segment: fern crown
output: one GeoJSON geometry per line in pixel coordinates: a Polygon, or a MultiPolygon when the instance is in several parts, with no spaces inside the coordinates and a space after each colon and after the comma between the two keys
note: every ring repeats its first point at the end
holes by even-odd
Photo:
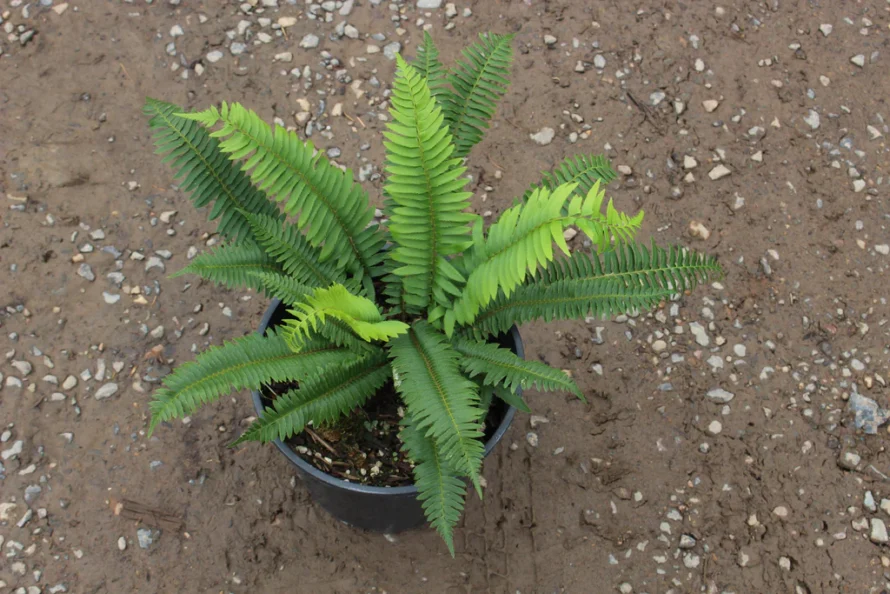
{"type": "Polygon", "coordinates": [[[420,500],[430,522],[454,554],[452,534],[464,505],[465,479],[482,493],[483,426],[493,396],[528,411],[520,389],[560,390],[585,398],[574,379],[537,361],[525,361],[493,340],[516,324],[532,321],[607,316],[655,306],[722,272],[713,258],[676,247],[645,246],[635,239],[644,213],[624,214],[605,198],[605,187],[616,175],[604,156],[586,155],[569,158],[546,173],[491,225],[473,213],[464,160],[492,123],[496,104],[508,89],[512,36],[488,34],[467,49],[452,70],[443,66],[431,37],[426,33],[413,64],[398,56],[388,124],[381,140],[385,149],[384,222],[375,221],[366,192],[311,144],[280,126],[270,127],[255,112],[233,102],[190,113],[174,105],[151,99],[144,106],[157,148],[197,207],[208,207],[224,245],[197,257],[178,274],[193,274],[230,287],[249,287],[278,298],[289,307],[289,317],[281,327],[210,348],[166,377],[152,400],[150,430],[235,390],[285,383],[295,387],[277,397],[238,441],[289,439],[310,424],[332,423],[372,397],[390,379],[404,402],[405,415],[400,434],[407,456],[412,460],[420,500]],[[565,234],[570,227],[586,235],[596,250],[571,249],[565,234]]]}

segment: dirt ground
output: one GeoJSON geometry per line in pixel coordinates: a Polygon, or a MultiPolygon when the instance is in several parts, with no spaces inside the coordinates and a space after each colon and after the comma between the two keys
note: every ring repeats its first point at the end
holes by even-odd
{"type": "Polygon", "coordinates": [[[857,427],[847,399],[875,406],[879,424],[888,395],[888,151],[888,3],[772,0],[746,2],[469,0],[427,11],[410,2],[197,1],[0,0],[0,237],[2,354],[0,361],[0,592],[43,593],[213,592],[388,593],[879,593],[890,587],[886,524],[890,519],[890,457],[885,449],[886,428],[857,427]],[[253,412],[246,392],[146,436],[148,400],[157,379],[198,350],[255,329],[267,300],[169,274],[187,264],[190,248],[203,251],[214,228],[172,184],[171,174],[154,155],[141,106],[146,94],[199,109],[224,98],[295,126],[359,174],[379,206],[386,91],[393,74],[392,41],[411,57],[424,27],[430,27],[448,64],[480,31],[515,32],[514,82],[487,138],[470,156],[477,212],[502,210],[546,169],[573,153],[606,153],[623,174],[609,189],[620,208],[648,212],[642,236],[717,253],[728,273],[725,279],[654,312],[617,320],[523,326],[527,354],[571,371],[590,398],[587,406],[565,395],[527,394],[543,424],[521,414],[485,467],[486,500],[470,499],[452,559],[435,533],[425,530],[385,537],[342,526],[313,504],[283,457],[272,446],[227,447],[253,412]],[[530,137],[546,126],[556,131],[552,143],[540,145],[530,137]]]}

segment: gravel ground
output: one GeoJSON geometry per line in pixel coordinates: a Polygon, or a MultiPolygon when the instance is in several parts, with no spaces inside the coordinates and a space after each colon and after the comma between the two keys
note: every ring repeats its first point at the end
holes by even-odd
{"type": "Polygon", "coordinates": [[[28,594],[70,592],[402,592],[879,593],[889,588],[890,457],[887,452],[888,286],[888,49],[890,3],[761,1],[596,3],[568,0],[285,1],[1,0],[0,47],[0,331],[0,591],[28,594]],[[451,559],[436,534],[425,530],[388,537],[352,531],[314,506],[282,457],[270,446],[227,447],[254,411],[244,393],[146,437],[148,397],[159,379],[197,350],[253,330],[267,304],[261,297],[169,275],[218,240],[203,213],[196,213],[152,152],[141,105],[146,94],[199,109],[221,99],[238,100],[306,136],[364,182],[380,206],[383,128],[396,51],[411,57],[424,29],[432,31],[447,63],[481,31],[516,32],[514,82],[487,138],[470,156],[475,209],[489,217],[506,207],[545,169],[574,153],[607,153],[622,175],[609,189],[621,208],[647,210],[644,234],[718,254],[727,278],[654,312],[617,319],[526,325],[526,353],[572,372],[590,399],[528,393],[537,417],[519,417],[485,470],[488,487],[484,502],[471,500],[451,559]]]}

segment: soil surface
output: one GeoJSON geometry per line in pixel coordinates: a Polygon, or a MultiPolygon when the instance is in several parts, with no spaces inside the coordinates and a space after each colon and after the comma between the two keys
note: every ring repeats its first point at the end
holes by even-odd
{"type": "Polygon", "coordinates": [[[574,0],[371,1],[236,1],[0,0],[0,277],[2,356],[0,360],[0,592],[503,593],[878,593],[889,587],[890,457],[885,446],[889,334],[887,299],[890,256],[887,127],[889,5],[884,1],[591,2],[574,0]],[[608,189],[620,209],[647,211],[642,235],[718,254],[728,276],[654,312],[606,321],[535,323],[522,328],[527,355],[571,371],[588,397],[587,405],[569,395],[525,393],[537,417],[521,415],[485,465],[486,499],[471,497],[456,536],[454,560],[434,532],[423,530],[383,537],[343,526],[314,505],[279,451],[254,444],[229,448],[254,413],[247,393],[238,393],[146,437],[149,397],[159,378],[203,348],[254,330],[268,302],[262,297],[170,275],[213,242],[214,225],[192,207],[153,152],[141,106],[146,94],[199,109],[223,99],[239,101],[298,130],[364,181],[376,206],[381,204],[382,131],[396,45],[411,57],[424,28],[430,28],[447,64],[481,31],[515,32],[514,81],[486,139],[469,157],[477,213],[500,213],[544,171],[574,153],[606,153],[622,174],[608,189]]]}

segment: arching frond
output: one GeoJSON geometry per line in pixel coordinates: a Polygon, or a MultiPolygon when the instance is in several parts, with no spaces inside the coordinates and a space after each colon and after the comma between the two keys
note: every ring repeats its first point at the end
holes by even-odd
{"type": "Polygon", "coordinates": [[[453,558],[454,555],[453,532],[463,510],[467,484],[457,476],[435,441],[416,428],[407,418],[400,433],[400,437],[408,454],[415,464],[414,469],[415,485],[419,492],[418,496],[430,525],[438,532],[445,542],[453,558]]]}
{"type": "Polygon", "coordinates": [[[364,357],[347,365],[329,366],[324,373],[303,381],[299,388],[280,395],[233,445],[249,440],[267,442],[277,439],[284,440],[302,431],[307,423],[311,421],[316,424],[331,423],[354,408],[360,406],[380,388],[391,375],[386,355],[380,350],[377,354],[364,357]]]}
{"type": "Polygon", "coordinates": [[[476,385],[463,376],[459,368],[459,356],[441,333],[424,321],[418,321],[409,331],[390,342],[394,383],[406,404],[408,413],[414,421],[418,430],[433,439],[441,454],[456,471],[470,478],[481,496],[479,473],[483,453],[481,420],[483,412],[478,406],[479,398],[476,385]]]}
{"type": "Polygon", "coordinates": [[[143,113],[150,118],[149,125],[154,134],[156,153],[164,156],[164,161],[169,162],[175,173],[175,178],[182,178],[180,189],[190,193],[192,201],[197,209],[212,204],[209,215],[210,220],[218,219],[217,232],[233,241],[254,241],[249,227],[241,212],[245,211],[262,214],[274,218],[280,218],[279,208],[261,192],[252,186],[249,177],[235,164],[229,161],[219,149],[217,140],[210,137],[206,131],[194,121],[176,115],[184,111],[178,106],[147,97],[143,113]]]}
{"type": "Polygon", "coordinates": [[[471,194],[463,190],[468,180],[462,176],[466,170],[452,155],[454,148],[440,109],[435,103],[423,78],[399,56],[398,71],[391,98],[393,118],[385,135],[387,181],[385,189],[390,220],[388,226],[395,246],[391,253],[392,260],[402,265],[392,271],[401,278],[403,297],[406,303],[417,308],[426,308],[434,301],[444,302],[459,293],[454,281],[462,283],[464,279],[448,261],[446,257],[462,252],[469,244],[468,223],[473,216],[466,212],[471,194]]]}
{"type": "Polygon", "coordinates": [[[447,72],[439,60],[439,52],[431,36],[428,31],[424,31],[423,42],[418,47],[415,59],[412,64],[417,71],[419,75],[425,79],[432,95],[434,99],[443,91],[447,72]]]}
{"type": "Polygon", "coordinates": [[[383,258],[382,251],[384,237],[372,223],[373,213],[370,209],[366,192],[353,182],[351,171],[344,172],[330,164],[321,151],[317,153],[311,142],[303,142],[294,134],[277,125],[274,130],[255,113],[236,103],[223,102],[221,108],[212,107],[202,112],[184,115],[210,127],[222,122],[222,128],[210,134],[221,139],[219,149],[234,160],[246,159],[243,169],[250,172],[252,182],[284,204],[285,213],[298,216],[298,227],[306,232],[306,237],[312,246],[321,247],[321,260],[333,258],[341,268],[349,267],[362,281],[367,293],[373,297],[372,279],[383,258]]]}
{"type": "Polygon", "coordinates": [[[603,187],[616,178],[617,174],[611,166],[607,158],[602,155],[577,155],[566,159],[550,172],[543,172],[541,181],[527,190],[523,198],[525,201],[537,187],[545,187],[551,189],[566,183],[574,183],[578,184],[575,191],[578,195],[586,195],[593,187],[595,183],[600,182],[603,187]]]}
{"type": "Polygon", "coordinates": [[[496,106],[508,87],[512,55],[512,35],[487,34],[481,34],[478,42],[463,50],[463,60],[459,60],[448,78],[451,89],[436,96],[442,107],[456,147],[455,157],[464,158],[481,139],[494,113],[496,106]]]}
{"type": "Polygon", "coordinates": [[[314,288],[300,283],[293,278],[283,274],[267,272],[268,273],[253,273],[260,284],[268,294],[273,295],[288,305],[294,305],[303,301],[307,295],[312,294],[314,288]]]}
{"type": "Polygon", "coordinates": [[[485,385],[501,385],[514,392],[519,388],[534,387],[542,391],[564,390],[571,392],[584,401],[583,395],[574,380],[561,371],[537,361],[527,361],[514,354],[511,350],[485,342],[456,338],[453,342],[454,348],[463,356],[460,360],[462,369],[472,378],[478,375],[482,376],[485,385]]]}
{"type": "Polygon", "coordinates": [[[176,277],[188,274],[194,274],[206,279],[233,288],[248,287],[262,291],[265,287],[256,275],[260,273],[281,273],[281,268],[260,246],[253,244],[236,245],[232,244],[225,244],[210,252],[202,254],[194,258],[191,263],[171,276],[176,277]]]}
{"type": "Polygon", "coordinates": [[[267,254],[276,260],[284,271],[300,283],[313,287],[326,287],[338,282],[343,283],[345,276],[342,271],[336,268],[331,261],[322,262],[320,250],[312,246],[295,226],[268,216],[245,214],[247,219],[259,244],[263,247],[267,254]]]}
{"type": "Polygon", "coordinates": [[[294,316],[287,320],[282,331],[292,349],[299,351],[314,331],[318,332],[320,324],[324,324],[327,319],[334,319],[344,324],[359,337],[366,342],[386,340],[404,333],[408,328],[408,324],[395,320],[385,320],[375,304],[366,298],[350,294],[344,286],[335,284],[328,288],[319,288],[288,312],[294,316]]]}
{"type": "Polygon", "coordinates": [[[715,258],[674,246],[667,250],[654,245],[650,248],[637,244],[628,244],[599,256],[576,252],[568,259],[555,262],[546,270],[539,271],[533,279],[508,296],[502,294],[480,312],[473,324],[472,333],[483,335],[503,333],[514,325],[537,319],[577,319],[589,316],[611,316],[636,310],[652,308],[671,296],[694,288],[698,283],[721,277],[723,272],[715,258]]]}
{"type": "Polygon", "coordinates": [[[205,351],[192,362],[182,364],[171,374],[164,378],[162,387],[156,391],[150,406],[152,416],[149,429],[149,435],[159,423],[191,414],[201,405],[214,401],[224,394],[246,388],[258,389],[264,383],[292,381],[302,381],[317,374],[320,369],[330,366],[336,367],[356,360],[357,356],[345,349],[316,341],[306,345],[300,353],[294,353],[281,336],[271,332],[267,335],[251,334],[205,351]]]}

